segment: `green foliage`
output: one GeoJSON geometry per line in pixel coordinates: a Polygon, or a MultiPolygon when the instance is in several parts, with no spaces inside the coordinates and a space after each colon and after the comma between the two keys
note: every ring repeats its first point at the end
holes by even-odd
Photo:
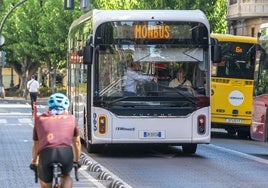
{"type": "Polygon", "coordinates": [[[39,97],[47,97],[51,95],[52,93],[52,91],[50,87],[42,86],[39,88],[39,97]]]}
{"type": "Polygon", "coordinates": [[[202,10],[207,16],[210,22],[211,26],[211,32],[225,33],[227,28],[226,17],[226,0],[213,0],[209,1],[205,0],[185,1],[171,0],[157,0],[159,1],[153,0],[92,0],[92,8],[101,9],[120,9],[124,10],[139,9],[175,9],[173,10],[179,9],[183,10],[198,9],[202,10]]]}
{"type": "MultiPolygon", "coordinates": [[[[53,91],[52,91],[51,87],[43,86],[41,86],[39,90],[39,97],[46,97],[50,96],[53,92],[53,91]]],[[[55,92],[57,92],[61,93],[66,94],[66,87],[64,86],[57,86],[57,87],[56,91],[54,91],[55,92]]]]}

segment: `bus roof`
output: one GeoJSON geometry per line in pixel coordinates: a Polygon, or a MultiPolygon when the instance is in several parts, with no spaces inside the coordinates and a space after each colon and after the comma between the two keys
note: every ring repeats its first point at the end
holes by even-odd
{"type": "Polygon", "coordinates": [[[237,42],[246,43],[257,44],[257,37],[241,36],[229,34],[211,34],[211,38],[215,38],[219,40],[217,41],[226,42],[237,42]]]}
{"type": "Polygon", "coordinates": [[[210,31],[210,28],[209,23],[205,14],[200,10],[99,10],[95,9],[83,15],[72,23],[70,30],[83,22],[92,18],[93,23],[93,27],[95,28],[102,23],[110,21],[165,21],[181,21],[198,22],[203,23],[210,31]]]}

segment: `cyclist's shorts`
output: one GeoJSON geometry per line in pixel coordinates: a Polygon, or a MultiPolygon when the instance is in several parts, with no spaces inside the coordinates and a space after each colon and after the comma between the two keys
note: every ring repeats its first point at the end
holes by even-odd
{"type": "Polygon", "coordinates": [[[46,149],[40,152],[39,157],[38,173],[38,177],[43,181],[47,183],[51,183],[53,180],[53,175],[52,168],[51,164],[54,162],[57,162],[62,164],[62,174],[65,175],[69,174],[72,169],[73,165],[73,155],[72,148],[70,147],[64,147],[60,148],[46,149]]]}

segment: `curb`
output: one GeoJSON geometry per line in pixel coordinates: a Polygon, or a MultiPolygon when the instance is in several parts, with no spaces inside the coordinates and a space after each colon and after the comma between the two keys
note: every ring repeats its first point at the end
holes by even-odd
{"type": "Polygon", "coordinates": [[[102,180],[108,181],[107,188],[127,188],[122,181],[116,179],[109,173],[103,170],[103,169],[98,163],[94,162],[92,162],[92,159],[88,156],[82,152],[80,158],[81,164],[85,165],[87,166],[87,170],[88,172],[92,172],[96,174],[96,176],[95,176],[97,180],[104,181],[102,180]]]}

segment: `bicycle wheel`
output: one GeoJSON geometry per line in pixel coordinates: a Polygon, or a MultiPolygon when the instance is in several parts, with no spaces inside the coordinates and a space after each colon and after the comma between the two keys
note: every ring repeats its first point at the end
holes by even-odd
{"type": "Polygon", "coordinates": [[[60,188],[60,185],[57,183],[55,183],[53,188],[60,188]]]}

